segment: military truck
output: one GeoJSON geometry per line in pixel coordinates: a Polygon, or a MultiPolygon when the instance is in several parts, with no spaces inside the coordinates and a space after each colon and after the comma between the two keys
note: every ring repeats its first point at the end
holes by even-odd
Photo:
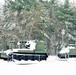
{"type": "Polygon", "coordinates": [[[2,59],[10,61],[11,60],[12,61],[13,59],[20,60],[18,61],[23,60],[27,60],[25,61],[30,60],[34,60],[32,61],[36,60],[41,61],[42,60],[46,60],[48,56],[46,48],[46,45],[44,41],[36,41],[30,40],[25,43],[25,48],[21,48],[13,49],[14,48],[10,49],[9,49],[5,51],[0,51],[0,59],[2,59]]]}
{"type": "Polygon", "coordinates": [[[66,47],[63,47],[58,54],[58,57],[61,58],[67,58],[72,57],[70,58],[75,57],[76,57],[76,48],[74,44],[70,44],[66,47]]]}

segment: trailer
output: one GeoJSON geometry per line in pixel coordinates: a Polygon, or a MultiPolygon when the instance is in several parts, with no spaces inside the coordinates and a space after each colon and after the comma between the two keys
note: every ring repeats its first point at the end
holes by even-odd
{"type": "Polygon", "coordinates": [[[66,47],[64,47],[59,51],[58,56],[58,57],[62,59],[63,58],[70,58],[68,57],[72,58],[76,58],[76,49],[75,45],[71,45],[73,44],[70,45],[66,47]]]}
{"type": "Polygon", "coordinates": [[[22,60],[26,60],[24,61],[30,60],[34,61],[35,60],[41,61],[42,60],[46,60],[48,56],[46,48],[46,45],[44,41],[36,41],[36,42],[31,40],[29,42],[28,40],[25,44],[25,48],[9,49],[5,51],[1,52],[0,53],[0,59],[2,59],[10,61],[15,60],[13,59],[17,60],[21,61],[22,60]]]}

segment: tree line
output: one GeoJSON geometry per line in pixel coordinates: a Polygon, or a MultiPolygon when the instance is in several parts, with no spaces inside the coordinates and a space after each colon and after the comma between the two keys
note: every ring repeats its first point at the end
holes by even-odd
{"type": "Polygon", "coordinates": [[[49,0],[51,1],[45,0],[47,1],[41,0],[5,0],[5,4],[3,8],[4,8],[3,11],[3,15],[1,19],[0,17],[0,42],[3,46],[3,47],[5,50],[8,44],[8,42],[12,41],[27,40],[44,40],[46,42],[48,53],[53,54],[57,54],[57,53],[62,47],[67,45],[71,43],[74,44],[75,44],[76,36],[75,38],[76,34],[75,32],[76,30],[76,6],[75,6],[68,1],[70,0],[65,0],[64,4],[61,4],[57,1],[59,0],[49,0]]]}

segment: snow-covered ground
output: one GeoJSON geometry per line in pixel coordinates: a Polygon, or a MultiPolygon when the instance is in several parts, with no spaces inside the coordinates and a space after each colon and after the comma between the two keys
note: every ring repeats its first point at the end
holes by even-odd
{"type": "Polygon", "coordinates": [[[60,59],[56,56],[49,56],[47,60],[48,61],[40,61],[42,62],[36,61],[29,61],[31,60],[27,61],[22,61],[24,60],[20,61],[17,61],[17,60],[14,62],[9,62],[2,60],[0,60],[0,75],[76,75],[76,58],[62,59],[60,59]]]}

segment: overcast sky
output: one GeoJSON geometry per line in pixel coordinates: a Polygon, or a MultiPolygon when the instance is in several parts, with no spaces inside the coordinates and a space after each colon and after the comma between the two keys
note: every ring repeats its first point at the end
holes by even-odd
{"type": "Polygon", "coordinates": [[[4,4],[4,0],[0,0],[0,4],[4,4]]]}

